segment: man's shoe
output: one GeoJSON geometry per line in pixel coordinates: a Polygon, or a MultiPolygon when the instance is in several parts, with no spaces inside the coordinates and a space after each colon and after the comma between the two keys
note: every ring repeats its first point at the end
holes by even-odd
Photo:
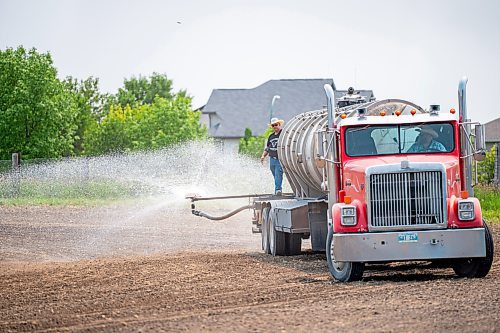
{"type": "Polygon", "coordinates": [[[282,194],[282,192],[283,191],[280,190],[276,191],[276,195],[279,196],[283,195],[282,194]]]}

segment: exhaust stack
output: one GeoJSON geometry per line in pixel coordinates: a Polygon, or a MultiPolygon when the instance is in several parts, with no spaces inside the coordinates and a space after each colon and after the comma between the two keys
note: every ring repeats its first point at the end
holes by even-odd
{"type": "Polygon", "coordinates": [[[464,157],[463,172],[464,182],[462,182],[462,190],[468,191],[469,195],[473,196],[474,195],[472,183],[472,150],[471,145],[469,141],[470,140],[471,128],[470,119],[468,118],[466,100],[466,87],[468,80],[465,75],[459,82],[458,90],[459,112],[461,127],[460,146],[461,152],[461,156],[464,157]]]}

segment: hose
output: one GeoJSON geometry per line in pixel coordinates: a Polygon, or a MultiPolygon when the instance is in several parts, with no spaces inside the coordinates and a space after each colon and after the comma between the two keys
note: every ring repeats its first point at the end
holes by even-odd
{"type": "Polygon", "coordinates": [[[250,209],[255,208],[255,204],[250,204],[238,208],[224,215],[220,216],[212,216],[204,212],[192,209],[192,213],[197,216],[204,217],[208,219],[218,221],[226,219],[246,209],[250,209]]]}

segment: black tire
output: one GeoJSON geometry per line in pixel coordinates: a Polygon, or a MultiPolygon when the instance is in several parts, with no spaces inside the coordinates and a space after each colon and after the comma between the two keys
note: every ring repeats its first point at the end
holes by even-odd
{"type": "Polygon", "coordinates": [[[485,234],[486,256],[479,258],[472,258],[462,259],[455,261],[453,265],[453,269],[456,275],[460,277],[473,278],[480,278],[485,277],[488,273],[492,265],[494,249],[494,245],[490,229],[484,220],[483,222],[485,230],[485,234]]]}
{"type": "Polygon", "coordinates": [[[262,249],[266,254],[270,254],[269,239],[269,223],[268,219],[269,211],[269,207],[265,207],[262,211],[262,222],[261,229],[262,245],[262,249]]]}
{"type": "Polygon", "coordinates": [[[297,255],[301,254],[302,236],[302,234],[297,234],[287,233],[285,234],[286,250],[286,255],[297,255]]]}
{"type": "Polygon", "coordinates": [[[329,228],[326,245],[326,253],[328,268],[330,273],[335,280],[342,282],[349,282],[361,280],[363,275],[364,269],[364,263],[354,262],[336,262],[333,253],[333,231],[329,228]]]}
{"type": "Polygon", "coordinates": [[[269,233],[269,243],[270,251],[273,256],[282,256],[286,255],[286,248],[285,233],[280,231],[276,230],[276,222],[274,218],[271,209],[268,215],[269,233]]]}

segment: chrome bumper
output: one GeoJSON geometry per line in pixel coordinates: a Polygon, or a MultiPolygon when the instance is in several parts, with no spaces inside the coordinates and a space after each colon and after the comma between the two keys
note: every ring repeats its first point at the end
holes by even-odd
{"type": "Polygon", "coordinates": [[[473,228],[469,229],[459,229],[412,231],[348,234],[334,234],[334,256],[336,261],[362,262],[385,261],[414,260],[480,257],[486,257],[485,232],[484,228],[473,228]]]}

